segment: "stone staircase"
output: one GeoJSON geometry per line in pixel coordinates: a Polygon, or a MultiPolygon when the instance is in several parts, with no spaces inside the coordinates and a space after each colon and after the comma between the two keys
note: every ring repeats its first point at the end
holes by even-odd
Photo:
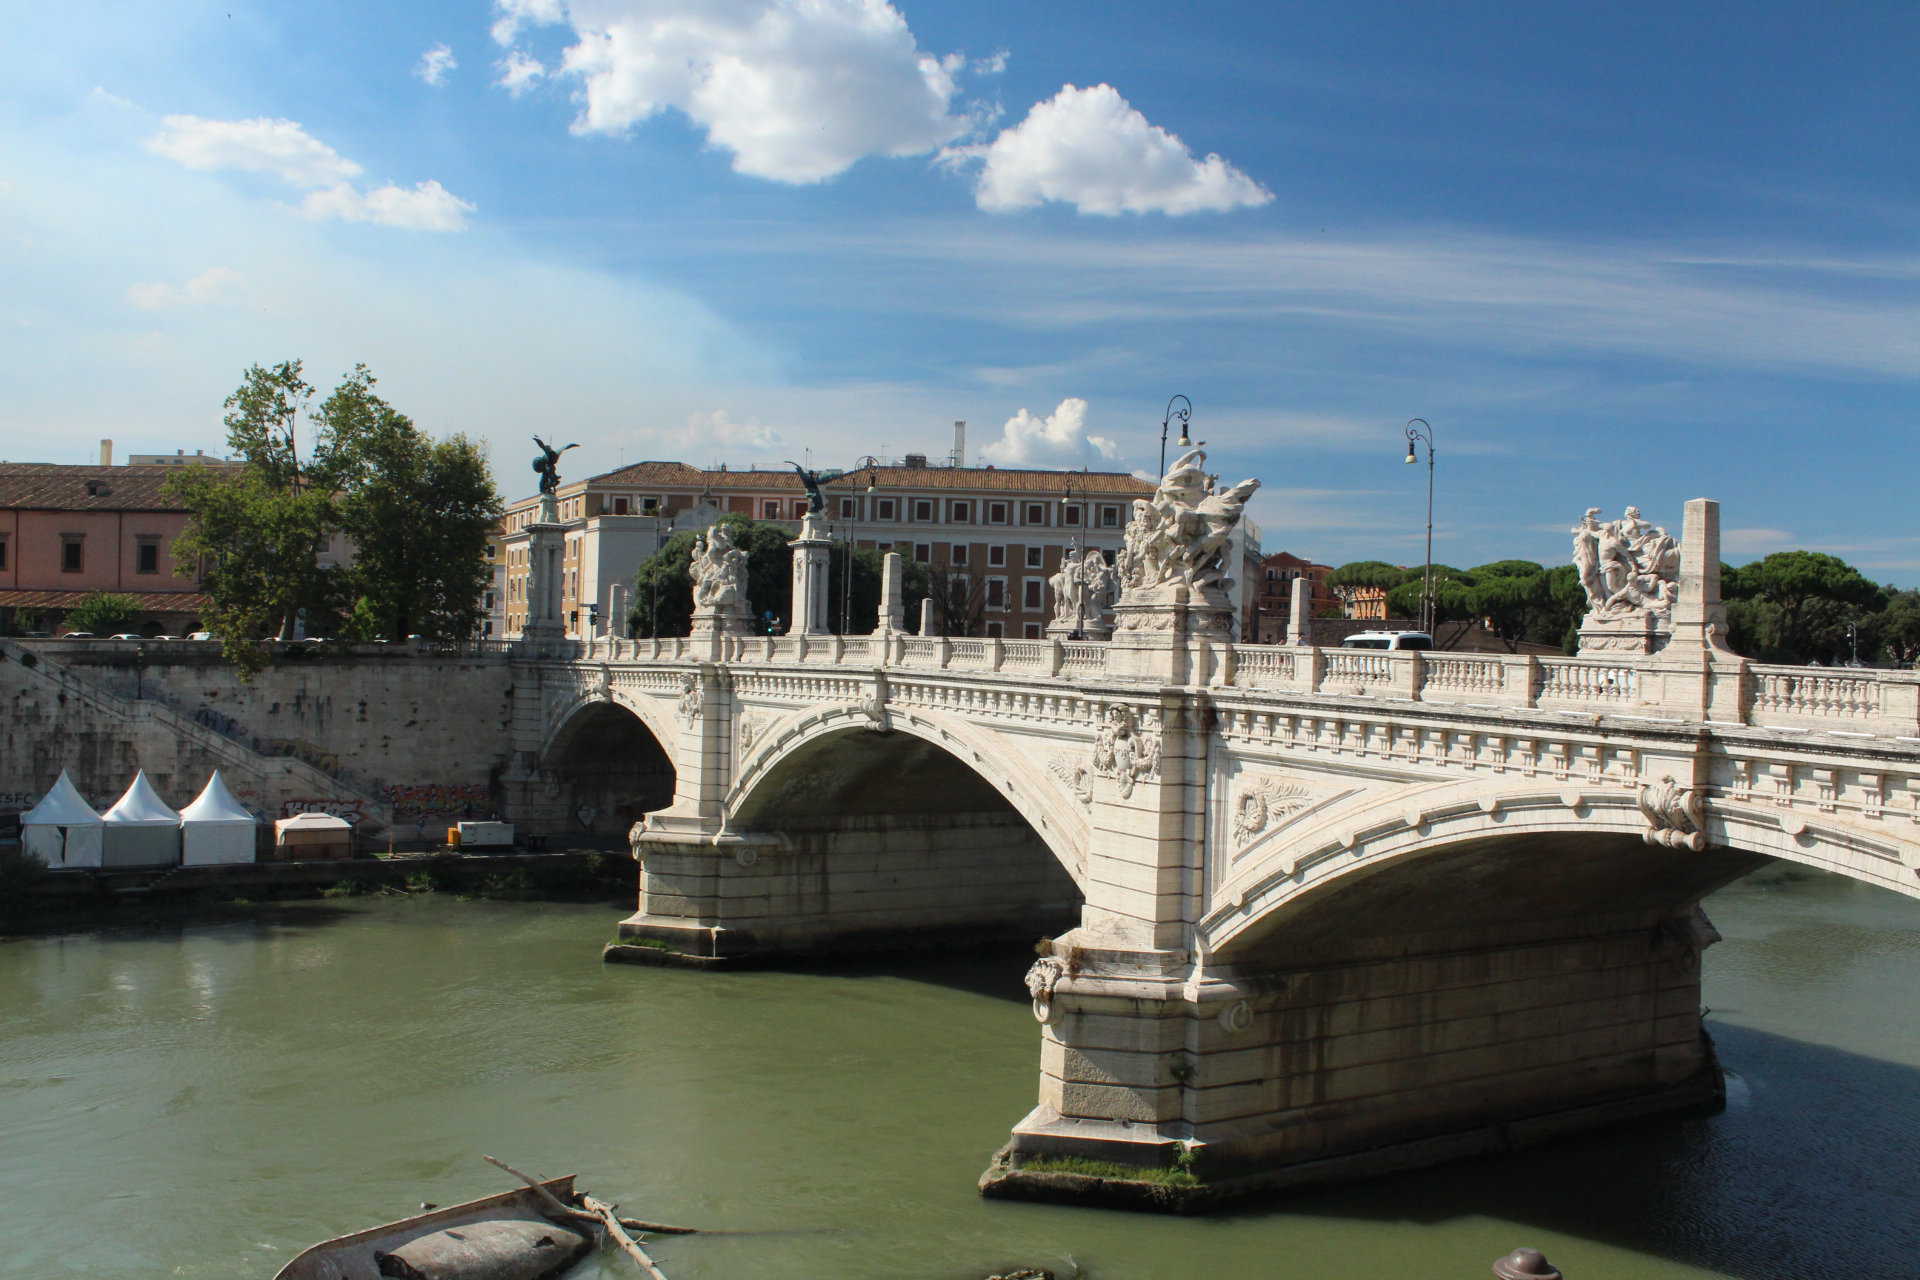
{"type": "Polygon", "coordinates": [[[36,683],[63,698],[77,700],[106,724],[122,728],[137,742],[143,729],[156,731],[196,749],[222,771],[236,791],[252,790],[275,817],[284,799],[333,802],[354,807],[363,815],[362,829],[387,829],[393,820],[389,806],[379,798],[296,757],[266,755],[209,728],[156,700],[127,697],[84,678],[77,672],[11,640],[0,638],[0,659],[16,667],[30,684],[36,683]]]}

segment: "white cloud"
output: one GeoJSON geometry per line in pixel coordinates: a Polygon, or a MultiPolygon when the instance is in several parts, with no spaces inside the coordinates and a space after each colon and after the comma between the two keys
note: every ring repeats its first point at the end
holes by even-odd
{"type": "Polygon", "coordinates": [[[442,42],[429,49],[423,54],[415,74],[429,86],[439,87],[444,83],[447,73],[457,68],[458,64],[449,47],[442,42]]]}
{"type": "Polygon", "coordinates": [[[263,119],[224,122],[177,114],[164,118],[162,132],[147,141],[148,148],[193,169],[234,169],[275,174],[290,185],[312,189],[302,202],[301,211],[312,220],[336,219],[428,231],[461,231],[474,206],[445,190],[437,180],[422,181],[409,189],[391,183],[362,192],[349,181],[364,170],[311,136],[295,121],[263,119]]]}
{"type": "Polygon", "coordinates": [[[966,132],[969,121],[949,110],[956,90],[951,72],[940,60],[920,50],[902,14],[883,0],[577,0],[563,7],[555,0],[496,0],[495,39],[509,45],[524,25],[566,21],[578,41],[564,51],[558,73],[579,78],[585,103],[572,128],[577,132],[620,133],[661,112],[677,109],[705,131],[710,144],[733,153],[733,168],[742,173],[789,183],[812,183],[836,176],[867,155],[902,156],[931,152],[966,132]]]}
{"type": "Polygon", "coordinates": [[[410,189],[390,184],[362,193],[345,182],[307,195],[301,206],[303,214],[317,220],[332,218],[353,222],[366,222],[412,230],[454,231],[463,229],[474,206],[446,191],[438,181],[427,180],[410,189]]]}
{"type": "Polygon", "coordinates": [[[100,104],[123,109],[129,109],[134,107],[133,103],[127,99],[111,93],[99,86],[95,86],[90,92],[89,97],[92,101],[100,104]]]}
{"type": "Polygon", "coordinates": [[[1043,418],[1034,416],[1024,407],[1005,423],[1001,438],[985,444],[980,451],[983,459],[1001,465],[1020,467],[1068,468],[1097,463],[1110,465],[1120,457],[1119,447],[1113,439],[1088,434],[1084,428],[1088,402],[1075,396],[1062,400],[1053,413],[1043,418]]]}
{"type": "Polygon", "coordinates": [[[563,21],[565,16],[562,0],[496,0],[495,8],[502,14],[491,27],[492,38],[501,46],[509,46],[514,42],[523,26],[546,25],[563,21]]]}
{"type": "Polygon", "coordinates": [[[494,82],[496,86],[506,88],[513,97],[518,97],[546,74],[546,69],[539,61],[515,49],[507,57],[496,64],[501,73],[500,77],[494,82]]]}
{"type": "Polygon", "coordinates": [[[950,159],[985,161],[975,186],[978,207],[995,212],[1027,209],[1048,201],[1071,203],[1083,214],[1161,213],[1177,215],[1266,204],[1274,198],[1264,187],[1213,153],[1198,161],[1180,138],[1152,124],[1106,83],[1082,90],[1069,84],[1051,99],[1036,104],[1021,123],[1000,133],[991,144],[951,150],[950,159]]]}
{"type": "Polygon", "coordinates": [[[162,131],[146,142],[149,149],[195,170],[233,169],[274,174],[290,184],[302,187],[328,186],[358,177],[363,168],[307,134],[299,124],[291,120],[262,118],[234,121],[209,120],[190,115],[171,115],[164,118],[162,131]]]}
{"type": "Polygon", "coordinates": [[[182,287],[160,282],[146,282],[133,285],[127,291],[128,301],[143,310],[162,311],[199,306],[230,299],[246,291],[246,281],[240,273],[228,267],[214,267],[189,280],[182,287]]]}
{"type": "Polygon", "coordinates": [[[778,431],[764,425],[755,417],[749,416],[745,422],[736,422],[723,410],[689,412],[684,429],[669,433],[672,442],[684,448],[697,449],[783,449],[786,443],[778,431]]]}

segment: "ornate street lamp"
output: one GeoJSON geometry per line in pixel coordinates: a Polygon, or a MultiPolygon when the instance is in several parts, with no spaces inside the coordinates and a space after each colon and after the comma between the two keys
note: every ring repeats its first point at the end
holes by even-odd
{"type": "Polygon", "coordinates": [[[1165,476],[1165,458],[1171,421],[1178,420],[1182,426],[1177,444],[1183,451],[1204,444],[1205,440],[1196,442],[1189,439],[1188,426],[1192,412],[1192,402],[1184,395],[1176,394],[1168,403],[1166,416],[1163,420],[1160,457],[1160,475],[1165,476]],[[1175,402],[1183,402],[1184,407],[1178,410],[1174,408],[1175,402]]]}
{"type": "Polygon", "coordinates": [[[1418,462],[1416,443],[1425,442],[1429,469],[1428,503],[1426,535],[1426,561],[1423,576],[1422,611],[1422,629],[1432,636],[1436,610],[1434,606],[1432,572],[1432,547],[1434,476],[1434,453],[1432,428],[1424,418],[1409,419],[1405,434],[1409,445],[1405,461],[1409,466],[1418,462]]]}

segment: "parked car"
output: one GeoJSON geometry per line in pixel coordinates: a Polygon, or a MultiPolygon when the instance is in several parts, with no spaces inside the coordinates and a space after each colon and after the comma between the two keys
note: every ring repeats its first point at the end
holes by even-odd
{"type": "Polygon", "coordinates": [[[190,633],[184,638],[194,641],[209,641],[214,639],[213,633],[206,631],[195,631],[190,633]]]}
{"type": "Polygon", "coordinates": [[[1341,648],[1358,649],[1414,651],[1428,651],[1434,648],[1431,634],[1414,631],[1366,631],[1347,636],[1341,643],[1341,648]]]}
{"type": "Polygon", "coordinates": [[[73,631],[64,634],[57,638],[70,639],[92,639],[96,638],[94,634],[89,632],[73,631]]]}
{"type": "Polygon", "coordinates": [[[130,640],[135,641],[147,639],[145,636],[133,633],[118,633],[108,638],[113,640],[120,641],[130,640]]]}

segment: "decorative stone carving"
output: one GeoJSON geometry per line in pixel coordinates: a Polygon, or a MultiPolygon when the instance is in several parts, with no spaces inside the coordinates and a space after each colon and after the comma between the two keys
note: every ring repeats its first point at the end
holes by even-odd
{"type": "Polygon", "coordinates": [[[858,701],[859,710],[867,719],[867,729],[885,734],[892,730],[887,710],[888,692],[888,681],[883,671],[875,670],[873,687],[858,701]]]}
{"type": "Polygon", "coordinates": [[[1240,789],[1234,804],[1233,836],[1236,847],[1243,847],[1258,835],[1280,819],[1305,808],[1311,802],[1312,792],[1304,787],[1271,779],[1259,779],[1240,789]]]}
{"type": "Polygon", "coordinates": [[[1646,844],[1702,852],[1708,847],[1704,830],[1704,808],[1692,787],[1681,787],[1671,775],[1666,775],[1656,784],[1642,784],[1639,790],[1639,806],[1649,825],[1642,837],[1646,844]]]}
{"type": "Polygon", "coordinates": [[[747,554],[733,544],[728,527],[722,523],[713,524],[696,545],[689,568],[693,586],[694,626],[695,631],[747,632],[750,618],[748,599],[749,572],[747,554]]]}
{"type": "Polygon", "coordinates": [[[1053,777],[1061,783],[1080,804],[1090,806],[1092,801],[1092,773],[1087,767],[1064,755],[1056,754],[1049,759],[1048,768],[1053,777]]]}
{"type": "Polygon", "coordinates": [[[750,753],[754,743],[758,740],[765,726],[765,720],[760,716],[749,713],[740,716],[737,720],[735,730],[737,751],[740,759],[744,761],[750,753]]]}
{"type": "Polygon", "coordinates": [[[684,724],[691,726],[702,716],[704,708],[704,684],[698,673],[688,672],[681,676],[681,689],[677,706],[678,716],[684,724]]]}
{"type": "Polygon", "coordinates": [[[1161,738],[1157,720],[1142,722],[1128,705],[1116,704],[1108,708],[1096,735],[1093,769],[1100,775],[1114,778],[1118,783],[1122,797],[1131,797],[1138,781],[1158,776],[1161,738]]]}
{"type": "Polygon", "coordinates": [[[1048,956],[1036,960],[1027,973],[1025,980],[1032,1002],[1033,1013],[1037,1020],[1044,1024],[1051,1024],[1056,1017],[1052,1001],[1054,989],[1066,972],[1066,966],[1060,959],[1048,956]]]}
{"type": "Polygon", "coordinates": [[[1218,1015],[1218,1021],[1223,1030],[1230,1035],[1242,1033],[1249,1029],[1253,1021],[1253,1007],[1249,1001],[1242,999],[1224,1005],[1218,1015]]]}
{"type": "Polygon", "coordinates": [[[1084,554],[1080,548],[1072,546],[1063,554],[1059,567],[1049,580],[1053,603],[1052,627],[1072,629],[1085,615],[1086,588],[1082,573],[1082,561],[1084,554]]]}
{"type": "Polygon", "coordinates": [[[1573,560],[1590,606],[1581,626],[1581,653],[1652,653],[1663,647],[1671,630],[1673,606],[1679,591],[1680,545],[1667,531],[1643,521],[1638,508],[1629,506],[1621,519],[1602,523],[1599,508],[1590,508],[1573,531],[1573,560]]]}
{"type": "Polygon", "coordinates": [[[1224,563],[1228,542],[1241,518],[1246,501],[1259,486],[1258,479],[1247,479],[1225,491],[1217,490],[1218,477],[1204,472],[1205,452],[1197,448],[1179,457],[1161,480],[1153,499],[1136,500],[1116,563],[1122,603],[1133,593],[1171,584],[1223,593],[1229,584],[1224,563]]]}

